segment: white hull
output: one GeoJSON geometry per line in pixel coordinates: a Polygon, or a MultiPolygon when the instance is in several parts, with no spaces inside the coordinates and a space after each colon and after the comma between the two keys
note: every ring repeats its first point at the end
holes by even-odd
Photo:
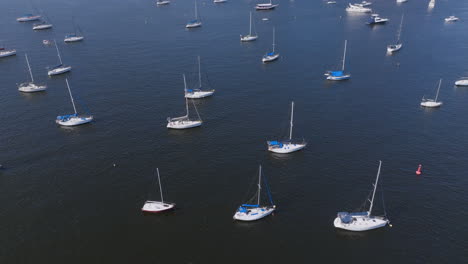
{"type": "Polygon", "coordinates": [[[282,147],[276,146],[270,146],[269,145],[268,150],[272,152],[277,153],[285,154],[290,153],[301,150],[301,149],[305,148],[307,144],[305,143],[298,144],[288,143],[283,143],[283,145],[282,147]]]}
{"type": "Polygon", "coordinates": [[[166,203],[157,201],[146,201],[144,205],[141,210],[144,212],[153,213],[157,213],[170,210],[174,208],[175,206],[175,204],[166,203]]]}
{"type": "Polygon", "coordinates": [[[397,3],[404,3],[408,1],[409,0],[396,0],[397,3]]]}
{"type": "Polygon", "coordinates": [[[351,75],[349,74],[341,76],[333,76],[329,75],[327,78],[327,80],[338,81],[346,80],[350,79],[351,75]]]}
{"type": "Polygon", "coordinates": [[[443,103],[439,101],[440,102],[429,101],[428,101],[421,102],[420,106],[431,108],[440,107],[443,103]]]}
{"type": "Polygon", "coordinates": [[[66,120],[62,120],[58,119],[57,118],[56,123],[62,126],[76,126],[84,124],[89,123],[93,120],[93,116],[78,116],[74,117],[70,117],[70,118],[66,120]]]}
{"type": "Polygon", "coordinates": [[[62,67],[58,68],[48,71],[48,75],[50,76],[62,74],[67,72],[71,71],[72,67],[70,66],[65,66],[67,67],[62,67]]]}
{"type": "Polygon", "coordinates": [[[387,219],[381,217],[367,216],[353,216],[353,220],[349,223],[343,223],[339,217],[338,217],[334,220],[334,224],[335,228],[343,229],[345,230],[358,232],[361,231],[366,231],[374,229],[383,227],[387,225],[388,221],[387,219]]]}
{"type": "Polygon", "coordinates": [[[363,7],[359,7],[353,6],[355,7],[347,7],[346,10],[347,12],[358,13],[368,13],[372,12],[372,9],[363,7]]]}
{"type": "Polygon", "coordinates": [[[42,25],[37,25],[33,26],[33,30],[43,30],[52,28],[54,26],[51,24],[40,24],[42,25]]]}
{"type": "Polygon", "coordinates": [[[196,99],[198,99],[208,97],[213,95],[214,94],[214,90],[210,90],[212,91],[202,91],[186,92],[185,94],[185,98],[196,99]]]}
{"type": "Polygon", "coordinates": [[[445,18],[445,22],[455,22],[459,20],[459,18],[455,17],[448,17],[450,18],[445,18]]]}
{"type": "Polygon", "coordinates": [[[257,4],[256,6],[256,10],[270,10],[274,9],[279,5],[275,5],[268,3],[266,4],[257,4]]]}
{"type": "Polygon", "coordinates": [[[64,39],[64,42],[76,42],[81,41],[85,38],[82,36],[78,36],[74,37],[69,37],[64,39]]]}
{"type": "Polygon", "coordinates": [[[18,86],[18,89],[20,92],[29,93],[44,91],[48,88],[47,87],[46,85],[37,85],[33,83],[23,83],[18,86]]]}
{"type": "Polygon", "coordinates": [[[156,5],[166,5],[170,4],[170,1],[156,1],[156,5]]]}
{"type": "Polygon", "coordinates": [[[198,22],[194,23],[188,23],[186,26],[186,28],[195,28],[200,27],[202,26],[202,22],[198,22]]]}
{"type": "Polygon", "coordinates": [[[455,82],[455,85],[458,86],[468,86],[468,80],[459,80],[455,82]]]}
{"type": "Polygon", "coordinates": [[[400,43],[401,44],[392,45],[388,45],[387,48],[387,52],[392,53],[398,51],[402,48],[402,44],[400,43]]]}
{"type": "Polygon", "coordinates": [[[274,61],[278,59],[280,55],[279,52],[278,54],[270,55],[266,55],[262,58],[262,62],[265,63],[274,61]]]}
{"type": "Polygon", "coordinates": [[[243,42],[247,42],[256,40],[259,37],[257,36],[253,36],[249,35],[243,36],[241,34],[240,39],[243,42]]]}
{"type": "Polygon", "coordinates": [[[187,129],[197,127],[202,125],[202,121],[180,120],[182,121],[172,121],[168,122],[167,127],[167,128],[174,129],[187,129]]]}
{"type": "Polygon", "coordinates": [[[0,57],[6,57],[16,55],[16,50],[4,50],[0,51],[0,57]]]}
{"type": "Polygon", "coordinates": [[[225,3],[228,1],[226,0],[214,0],[214,3],[225,3]]]}
{"type": "Polygon", "coordinates": [[[40,16],[30,16],[26,17],[23,17],[17,18],[18,23],[19,22],[23,22],[36,21],[40,19],[42,17],[40,16]]]}
{"type": "Polygon", "coordinates": [[[234,220],[245,221],[253,221],[258,220],[265,217],[269,215],[274,211],[276,207],[272,206],[273,207],[267,206],[269,207],[264,207],[248,208],[247,212],[243,212],[237,211],[233,217],[234,220]]]}

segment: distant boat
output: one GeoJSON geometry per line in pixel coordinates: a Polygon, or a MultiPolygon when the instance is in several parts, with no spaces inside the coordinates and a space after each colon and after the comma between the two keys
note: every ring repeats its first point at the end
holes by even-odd
{"type": "Polygon", "coordinates": [[[268,149],[270,151],[276,153],[280,153],[284,154],[287,153],[291,153],[302,149],[306,147],[307,143],[303,140],[300,142],[293,143],[292,138],[293,127],[294,107],[294,102],[291,102],[291,115],[290,122],[289,139],[285,140],[273,141],[267,141],[268,149]]]}
{"type": "Polygon", "coordinates": [[[160,6],[161,5],[166,5],[170,4],[170,1],[168,0],[157,0],[156,3],[156,5],[160,6]]]}
{"type": "Polygon", "coordinates": [[[450,16],[446,18],[445,17],[445,22],[455,22],[459,20],[459,18],[455,16],[450,16]]]}
{"type": "Polygon", "coordinates": [[[69,84],[68,79],[66,79],[66,83],[74,111],[74,114],[65,115],[61,116],[57,116],[56,121],[58,125],[70,127],[71,126],[76,126],[84,124],[89,123],[94,119],[92,115],[82,115],[78,114],[69,84]]]}
{"type": "Polygon", "coordinates": [[[57,75],[65,73],[71,71],[72,67],[71,66],[63,65],[63,64],[58,47],[56,40],[54,40],[55,45],[57,52],[60,64],[57,65],[49,68],[48,73],[49,76],[57,75]]]}
{"type": "Polygon", "coordinates": [[[66,35],[65,34],[64,42],[69,43],[82,41],[84,38],[84,37],[80,28],[80,27],[75,24],[74,18],[72,18],[73,25],[74,29],[74,33],[70,33],[66,35]]]}
{"type": "Polygon", "coordinates": [[[261,201],[262,170],[262,166],[260,164],[259,168],[258,185],[257,184],[258,189],[256,194],[251,200],[257,198],[256,204],[249,204],[251,203],[242,204],[237,210],[233,217],[234,220],[245,221],[253,221],[258,220],[267,216],[274,212],[276,208],[271,197],[271,195],[268,184],[267,185],[266,179],[264,182],[270,203],[270,205],[260,205],[261,201]]]}
{"type": "Polygon", "coordinates": [[[19,84],[18,86],[18,90],[21,92],[30,93],[44,91],[48,88],[47,87],[46,85],[39,85],[34,83],[34,80],[31,68],[29,62],[27,54],[25,54],[25,56],[31,79],[31,82],[27,82],[19,84]]]}
{"type": "Polygon", "coordinates": [[[345,68],[346,55],[347,47],[347,40],[345,40],[344,51],[344,53],[342,63],[342,67],[341,71],[329,71],[325,73],[325,76],[327,76],[327,80],[333,80],[338,81],[350,79],[351,75],[348,73],[346,73],[344,72],[345,68]]]}
{"type": "Polygon", "coordinates": [[[372,9],[365,7],[359,4],[358,5],[348,4],[348,7],[346,9],[347,12],[360,13],[368,13],[372,12],[372,9]]]}
{"type": "MultiPolygon", "coordinates": [[[[168,124],[167,123],[167,128],[174,129],[185,129],[197,127],[202,125],[202,121],[199,115],[195,105],[192,100],[192,102],[194,107],[197,113],[198,117],[198,119],[194,120],[190,120],[189,115],[188,98],[185,98],[186,106],[186,115],[180,117],[172,118],[167,118],[168,124]]],[[[188,89],[186,83],[185,74],[183,75],[184,83],[184,91],[188,89]]]]}
{"type": "Polygon", "coordinates": [[[327,1],[327,4],[335,4],[338,2],[334,1],[327,1]]]}
{"type": "Polygon", "coordinates": [[[35,30],[43,30],[52,28],[53,26],[52,24],[47,22],[48,21],[43,20],[39,23],[36,23],[34,24],[32,29],[35,30]]]}
{"type": "Polygon", "coordinates": [[[426,107],[432,108],[439,107],[443,104],[441,101],[437,101],[441,85],[442,81],[442,79],[440,79],[435,99],[427,99],[423,97],[423,98],[420,105],[426,107]]]}
{"type": "Polygon", "coordinates": [[[244,42],[247,42],[256,40],[258,38],[257,34],[253,35],[252,34],[252,12],[250,12],[250,19],[249,30],[249,34],[244,36],[240,35],[240,40],[244,42]]]}
{"type": "Polygon", "coordinates": [[[214,89],[208,90],[202,90],[202,84],[201,69],[200,56],[198,56],[198,69],[199,87],[196,89],[185,89],[185,97],[187,98],[194,99],[198,99],[208,97],[213,95],[215,91],[214,89]]]}
{"type": "Polygon", "coordinates": [[[397,3],[404,3],[408,1],[409,0],[396,0],[397,3]]]}
{"type": "Polygon", "coordinates": [[[7,50],[3,47],[0,47],[0,58],[3,57],[13,56],[16,55],[16,51],[15,49],[7,50]]]}
{"type": "Polygon", "coordinates": [[[429,5],[428,3],[428,8],[431,9],[435,7],[435,0],[430,0],[429,5]]]}
{"type": "Polygon", "coordinates": [[[462,78],[464,79],[457,80],[455,83],[456,86],[468,86],[468,78],[462,78]]]}
{"type": "Polygon", "coordinates": [[[153,213],[157,213],[170,210],[174,208],[176,204],[172,203],[165,203],[163,197],[162,187],[159,173],[159,169],[157,168],[158,183],[161,197],[161,201],[149,201],[151,200],[146,201],[142,209],[143,212],[153,213]]]}
{"type": "Polygon", "coordinates": [[[214,0],[214,3],[225,3],[228,1],[226,0],[214,0]]]}
{"type": "Polygon", "coordinates": [[[372,14],[371,17],[367,23],[369,25],[384,24],[388,21],[390,20],[387,18],[382,18],[378,15],[380,14],[372,14]]]}
{"type": "Polygon", "coordinates": [[[269,3],[265,3],[257,4],[256,6],[256,10],[270,10],[274,9],[279,5],[277,4],[272,4],[272,0],[270,0],[270,2],[269,3]]]}
{"type": "Polygon", "coordinates": [[[359,5],[363,6],[361,7],[366,7],[372,5],[372,2],[362,1],[359,5]]]}
{"type": "Polygon", "coordinates": [[[388,53],[392,53],[397,51],[401,49],[403,44],[402,43],[400,39],[402,30],[404,15],[402,15],[400,26],[397,35],[397,39],[396,44],[392,44],[387,46],[387,51],[388,53]]]}
{"type": "Polygon", "coordinates": [[[23,16],[16,19],[19,22],[23,22],[36,21],[40,19],[41,17],[40,15],[26,14],[24,15],[23,16]]]}
{"type": "Polygon", "coordinates": [[[262,57],[262,62],[265,63],[274,61],[278,59],[280,55],[280,54],[275,52],[275,29],[273,26],[273,37],[272,52],[268,53],[262,57]]]}
{"type": "Polygon", "coordinates": [[[339,212],[335,220],[334,221],[334,225],[336,228],[343,229],[350,231],[366,231],[386,226],[390,222],[386,217],[378,216],[373,216],[372,212],[374,201],[376,191],[380,174],[382,162],[380,160],[379,164],[376,180],[373,186],[374,187],[371,200],[369,200],[370,204],[369,210],[366,212],[356,212],[352,213],[344,212],[339,212]]]}
{"type": "Polygon", "coordinates": [[[202,23],[198,16],[197,3],[197,1],[195,1],[195,19],[191,21],[190,21],[186,24],[186,28],[192,28],[201,27],[202,25],[202,23]]]}

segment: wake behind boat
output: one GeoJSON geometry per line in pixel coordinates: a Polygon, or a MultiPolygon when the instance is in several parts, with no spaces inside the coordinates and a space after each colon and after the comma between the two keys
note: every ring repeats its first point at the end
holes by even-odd
{"type": "Polygon", "coordinates": [[[25,54],[26,61],[28,66],[29,74],[30,72],[31,81],[29,82],[22,83],[18,85],[18,89],[20,92],[29,93],[44,91],[47,89],[47,85],[37,84],[34,83],[34,79],[27,54],[25,54]]]}
{"type": "Polygon", "coordinates": [[[82,115],[78,114],[75,104],[73,96],[69,84],[68,79],[66,79],[66,82],[71,101],[74,110],[74,114],[70,114],[61,116],[57,116],[56,121],[57,124],[59,125],[68,127],[81,125],[83,124],[90,123],[95,118],[91,115],[82,115]]]}

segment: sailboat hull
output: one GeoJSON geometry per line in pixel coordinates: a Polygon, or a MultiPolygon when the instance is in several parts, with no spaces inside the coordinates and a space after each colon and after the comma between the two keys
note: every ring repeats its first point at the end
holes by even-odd
{"type": "Polygon", "coordinates": [[[433,108],[440,107],[443,103],[439,101],[440,102],[430,101],[424,101],[423,103],[422,101],[420,105],[424,107],[433,108]]]}
{"type": "Polygon", "coordinates": [[[259,11],[266,10],[270,10],[274,9],[278,6],[277,4],[275,5],[268,3],[266,4],[257,4],[255,8],[257,8],[255,9],[259,11]]]}
{"type": "Polygon", "coordinates": [[[280,55],[281,54],[275,54],[273,55],[266,55],[262,58],[262,62],[265,63],[272,62],[278,59],[280,55]]]}
{"type": "Polygon", "coordinates": [[[369,216],[365,215],[363,216],[353,216],[353,220],[349,223],[345,223],[341,221],[340,217],[338,217],[334,220],[334,224],[335,228],[343,229],[346,230],[350,231],[359,232],[371,230],[383,227],[387,225],[388,224],[388,220],[382,217],[373,216],[369,216]]]}
{"type": "Polygon", "coordinates": [[[0,57],[6,57],[16,55],[16,50],[2,50],[4,51],[0,51],[0,57]]]}
{"type": "Polygon", "coordinates": [[[240,40],[243,42],[247,42],[254,41],[259,37],[257,36],[248,35],[244,36],[241,35],[240,40]]]}
{"type": "Polygon", "coordinates": [[[283,142],[282,147],[273,146],[269,146],[268,149],[271,152],[277,153],[284,154],[295,152],[301,150],[305,148],[307,144],[306,143],[298,144],[288,143],[284,143],[283,142]]]}
{"type": "Polygon", "coordinates": [[[166,5],[170,4],[170,1],[158,1],[157,0],[156,5],[161,6],[162,5],[166,5]]]}
{"type": "Polygon", "coordinates": [[[76,126],[85,124],[90,122],[93,121],[93,116],[78,116],[74,117],[70,117],[70,118],[65,120],[59,119],[55,120],[58,125],[70,127],[71,126],[76,126]]]}
{"type": "Polygon", "coordinates": [[[37,85],[33,83],[23,83],[18,86],[18,90],[21,92],[27,93],[31,93],[45,91],[47,88],[47,86],[43,85],[37,85]]]}
{"type": "Polygon", "coordinates": [[[167,128],[174,129],[187,129],[201,126],[203,121],[180,120],[182,121],[174,121],[168,122],[167,127],[167,128]]]}
{"type": "Polygon", "coordinates": [[[68,43],[73,42],[78,42],[83,40],[85,38],[82,36],[78,36],[74,37],[69,37],[64,39],[64,42],[68,43]]]}
{"type": "Polygon", "coordinates": [[[144,205],[141,210],[144,212],[149,213],[158,213],[171,210],[174,209],[175,205],[175,204],[170,203],[166,203],[157,201],[146,201],[144,205]]]}
{"type": "Polygon", "coordinates": [[[330,74],[327,78],[327,80],[338,81],[346,80],[350,79],[351,75],[347,74],[349,75],[337,76],[332,76],[330,74]]]}
{"type": "Polygon", "coordinates": [[[23,17],[17,18],[18,23],[19,22],[23,22],[36,21],[40,19],[42,17],[40,16],[30,16],[26,17],[23,17]]]}
{"type": "Polygon", "coordinates": [[[262,207],[250,208],[246,211],[248,212],[243,212],[237,211],[233,217],[234,220],[243,221],[255,221],[263,218],[271,214],[275,211],[276,206],[271,206],[273,207],[262,207]]]}
{"type": "Polygon", "coordinates": [[[215,91],[213,90],[209,91],[200,91],[188,92],[185,94],[185,98],[196,99],[198,99],[208,97],[213,95],[215,91]]]}
{"type": "Polygon", "coordinates": [[[458,86],[468,86],[468,80],[459,80],[455,82],[455,85],[458,86]]]}
{"type": "Polygon", "coordinates": [[[200,22],[195,22],[193,23],[188,23],[186,26],[186,28],[194,28],[201,27],[202,25],[202,23],[200,22]]]}
{"type": "Polygon", "coordinates": [[[401,44],[392,45],[388,45],[387,47],[387,51],[388,53],[392,53],[398,51],[402,48],[402,44],[400,43],[401,44]]]}
{"type": "Polygon", "coordinates": [[[52,28],[54,26],[51,24],[43,24],[39,25],[35,25],[33,26],[33,30],[43,30],[52,28]]]}
{"type": "Polygon", "coordinates": [[[62,74],[67,72],[71,71],[72,67],[70,66],[64,66],[66,67],[62,67],[56,68],[52,70],[48,71],[48,75],[51,76],[62,74]]]}

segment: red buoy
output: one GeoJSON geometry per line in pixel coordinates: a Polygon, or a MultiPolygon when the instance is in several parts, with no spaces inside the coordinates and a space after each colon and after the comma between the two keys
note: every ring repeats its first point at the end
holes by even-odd
{"type": "Polygon", "coordinates": [[[421,175],[421,170],[422,166],[420,163],[416,172],[417,175],[421,175]]]}

